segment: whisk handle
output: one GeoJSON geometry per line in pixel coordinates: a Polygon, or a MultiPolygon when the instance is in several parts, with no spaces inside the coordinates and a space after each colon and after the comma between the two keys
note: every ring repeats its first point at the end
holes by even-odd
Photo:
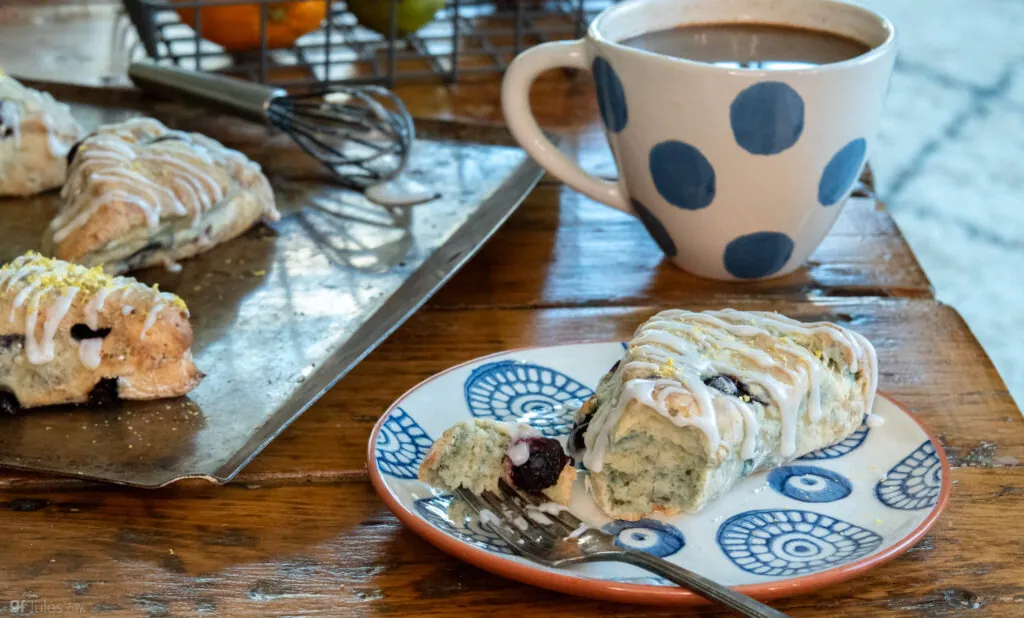
{"type": "Polygon", "coordinates": [[[260,122],[266,122],[268,106],[272,100],[287,94],[284,90],[233,78],[144,63],[131,63],[127,74],[138,87],[151,92],[171,96],[182,96],[195,102],[211,105],[260,122]]]}

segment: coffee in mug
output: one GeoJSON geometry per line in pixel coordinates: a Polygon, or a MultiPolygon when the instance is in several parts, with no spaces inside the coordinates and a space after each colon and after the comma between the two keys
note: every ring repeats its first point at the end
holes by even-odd
{"type": "Polygon", "coordinates": [[[873,143],[896,53],[894,28],[888,20],[873,11],[841,0],[629,0],[606,9],[593,21],[582,40],[544,44],[525,51],[509,66],[502,87],[502,107],[511,133],[537,162],[571,187],[596,200],[637,217],[675,265],[696,275],[716,279],[742,281],[786,275],[799,267],[824,238],[857,181],[873,143]],[[529,108],[529,86],[539,74],[556,66],[583,69],[593,72],[599,110],[620,175],[616,182],[593,177],[556,149],[539,128],[529,108]]]}

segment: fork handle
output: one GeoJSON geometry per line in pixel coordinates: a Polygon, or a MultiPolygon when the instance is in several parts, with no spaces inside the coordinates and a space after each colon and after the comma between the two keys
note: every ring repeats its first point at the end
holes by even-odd
{"type": "Polygon", "coordinates": [[[726,606],[749,618],[788,618],[788,616],[754,599],[675,564],[642,551],[634,550],[628,550],[618,555],[618,559],[657,574],[706,598],[726,606]]]}

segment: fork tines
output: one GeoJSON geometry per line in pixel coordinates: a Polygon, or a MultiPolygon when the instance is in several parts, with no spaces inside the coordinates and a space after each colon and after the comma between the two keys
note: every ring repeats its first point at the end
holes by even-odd
{"type": "Polygon", "coordinates": [[[586,525],[567,510],[560,510],[556,513],[545,512],[539,508],[545,501],[533,495],[518,492],[502,480],[499,484],[501,495],[488,491],[479,496],[461,487],[456,493],[476,512],[481,523],[486,525],[514,548],[520,551],[541,550],[550,548],[553,543],[565,539],[586,525]]]}

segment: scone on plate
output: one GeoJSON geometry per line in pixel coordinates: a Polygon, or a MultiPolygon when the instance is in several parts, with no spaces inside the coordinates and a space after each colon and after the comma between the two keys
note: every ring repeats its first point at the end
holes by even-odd
{"type": "Polygon", "coordinates": [[[257,163],[203,135],[170,130],[154,118],[137,118],[122,123],[100,127],[71,151],[67,180],[62,191],[62,202],[43,239],[44,253],[89,266],[104,265],[107,271],[115,274],[158,264],[172,266],[176,260],[191,257],[243,233],[261,220],[276,221],[279,217],[270,185],[257,163]]]}
{"type": "Polygon", "coordinates": [[[862,335],[830,323],[801,323],[778,314],[729,310],[697,313],[673,309],[657,314],[637,329],[624,356],[601,381],[595,395],[580,409],[570,440],[570,453],[581,458],[589,473],[589,487],[598,506],[612,517],[635,520],[651,513],[696,512],[750,473],[770,468],[844,439],[856,430],[871,410],[877,383],[877,362],[873,347],[862,335]]]}
{"type": "Polygon", "coordinates": [[[66,156],[73,144],[79,140],[83,131],[72,115],[68,106],[58,102],[50,95],[27,87],[0,72],[0,196],[25,197],[59,187],[63,184],[67,165],[66,156]]]}
{"type": "Polygon", "coordinates": [[[450,490],[464,488],[478,495],[486,491],[500,493],[499,481],[504,480],[514,488],[530,492],[541,492],[551,500],[564,505],[568,503],[576,472],[572,459],[565,455],[562,445],[556,440],[544,437],[536,430],[526,424],[508,424],[486,419],[475,419],[458,423],[449,429],[432,445],[419,469],[419,480],[435,487],[450,490]]]}
{"type": "Polygon", "coordinates": [[[86,403],[99,397],[114,395],[124,399],[155,399],[184,395],[196,387],[204,375],[194,365],[191,352],[192,334],[187,307],[180,298],[125,277],[112,277],[102,271],[44,257],[31,252],[0,268],[0,392],[7,393],[6,401],[25,408],[66,403],[86,403]]]}

